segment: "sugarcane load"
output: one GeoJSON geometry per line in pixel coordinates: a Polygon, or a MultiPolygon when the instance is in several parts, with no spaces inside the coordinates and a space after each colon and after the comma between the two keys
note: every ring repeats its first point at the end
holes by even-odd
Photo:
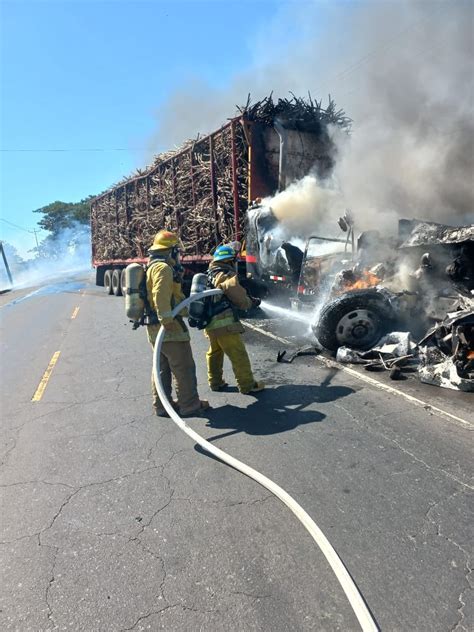
{"type": "Polygon", "coordinates": [[[348,133],[351,120],[329,99],[327,106],[309,96],[305,99],[294,97],[275,100],[270,96],[254,104],[249,98],[244,106],[238,108],[237,114],[216,131],[206,136],[187,141],[179,150],[157,155],[152,165],[117,184],[91,201],[92,256],[98,285],[104,285],[108,293],[119,295],[125,291],[124,267],[133,262],[145,264],[148,250],[157,231],[167,229],[177,233],[183,245],[184,289],[188,292],[193,274],[206,271],[213,252],[220,245],[239,240],[242,244],[238,259],[239,277],[249,283],[252,279],[267,290],[271,275],[259,272],[259,266],[265,266],[258,245],[260,229],[250,217],[249,210],[257,200],[272,196],[311,172],[323,180],[331,174],[337,152],[330,132],[336,128],[348,133]]]}

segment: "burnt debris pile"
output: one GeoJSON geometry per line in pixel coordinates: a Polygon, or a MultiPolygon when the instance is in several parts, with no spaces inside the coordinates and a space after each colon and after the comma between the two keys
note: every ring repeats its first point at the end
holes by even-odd
{"type": "Polygon", "coordinates": [[[353,265],[334,274],[328,302],[323,307],[313,331],[321,344],[335,353],[339,361],[364,364],[368,370],[390,370],[393,379],[403,378],[403,369],[417,368],[422,381],[453,389],[474,391],[474,226],[452,227],[440,224],[415,220],[400,220],[398,239],[385,238],[374,230],[361,234],[353,265]]]}
{"type": "Polygon", "coordinates": [[[472,303],[463,298],[455,305],[457,309],[447,315],[445,319],[435,325],[419,343],[420,366],[419,373],[422,382],[436,385],[447,388],[465,391],[474,391],[474,311],[472,303]]]}

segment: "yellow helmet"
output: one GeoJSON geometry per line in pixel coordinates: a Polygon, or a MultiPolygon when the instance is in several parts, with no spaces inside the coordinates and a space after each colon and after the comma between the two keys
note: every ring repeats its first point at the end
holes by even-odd
{"type": "Polygon", "coordinates": [[[177,234],[173,232],[166,230],[160,230],[155,236],[153,243],[149,249],[149,252],[164,251],[176,247],[180,249],[184,249],[183,245],[177,234]]]}

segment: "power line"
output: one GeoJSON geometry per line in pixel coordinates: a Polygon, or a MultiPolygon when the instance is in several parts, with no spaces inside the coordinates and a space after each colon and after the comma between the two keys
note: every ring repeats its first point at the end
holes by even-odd
{"type": "Polygon", "coordinates": [[[32,234],[34,234],[36,244],[37,248],[39,245],[37,234],[38,233],[42,231],[39,229],[34,229],[30,230],[20,226],[3,218],[0,218],[0,220],[13,227],[19,230],[32,234]]]}
{"type": "Polygon", "coordinates": [[[34,232],[25,228],[18,225],[3,218],[0,218],[0,221],[2,221],[11,226],[18,229],[29,233],[34,232]]]}
{"type": "Polygon", "coordinates": [[[137,151],[147,151],[150,149],[144,148],[130,148],[1,148],[0,152],[7,153],[37,152],[69,152],[73,153],[88,152],[114,152],[137,151]]]}

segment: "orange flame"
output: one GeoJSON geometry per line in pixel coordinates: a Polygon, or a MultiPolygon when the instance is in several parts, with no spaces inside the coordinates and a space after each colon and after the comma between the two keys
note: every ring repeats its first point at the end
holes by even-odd
{"type": "Polygon", "coordinates": [[[474,360],[474,350],[469,350],[467,354],[467,359],[472,360],[474,360]]]}
{"type": "Polygon", "coordinates": [[[360,289],[364,289],[369,288],[375,286],[381,282],[381,278],[369,271],[364,271],[358,280],[351,284],[348,284],[344,286],[345,291],[360,289]]]}

